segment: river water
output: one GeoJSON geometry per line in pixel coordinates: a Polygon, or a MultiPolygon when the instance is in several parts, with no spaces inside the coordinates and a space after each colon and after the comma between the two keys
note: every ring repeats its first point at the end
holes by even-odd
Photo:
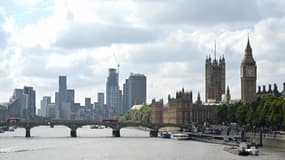
{"type": "Polygon", "coordinates": [[[149,137],[149,132],[135,129],[121,129],[121,137],[112,137],[112,129],[91,129],[88,127],[84,127],[77,130],[78,137],[74,138],[69,137],[70,131],[68,128],[61,126],[55,126],[54,128],[44,127],[38,127],[31,129],[31,138],[24,138],[25,130],[20,128],[16,129],[15,132],[10,132],[0,133],[0,160],[191,160],[237,160],[241,159],[258,160],[285,160],[285,152],[275,151],[265,149],[261,149],[260,155],[256,157],[252,156],[242,157],[223,151],[223,145],[205,143],[193,141],[179,141],[170,139],[152,138],[149,137]]]}

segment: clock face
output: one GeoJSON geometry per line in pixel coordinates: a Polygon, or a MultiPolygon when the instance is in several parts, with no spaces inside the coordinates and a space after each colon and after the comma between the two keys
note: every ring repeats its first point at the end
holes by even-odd
{"type": "Polygon", "coordinates": [[[256,76],[255,75],[254,67],[247,67],[246,70],[246,76],[252,77],[256,76]]]}

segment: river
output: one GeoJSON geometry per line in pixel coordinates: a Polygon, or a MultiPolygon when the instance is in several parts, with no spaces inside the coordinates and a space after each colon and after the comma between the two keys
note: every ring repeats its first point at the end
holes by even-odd
{"type": "Polygon", "coordinates": [[[265,149],[261,149],[260,155],[256,157],[252,156],[242,157],[223,151],[223,145],[205,143],[188,140],[189,141],[179,141],[170,139],[152,138],[149,137],[149,132],[133,129],[121,129],[121,137],[111,137],[112,131],[111,129],[91,129],[87,126],[77,130],[78,137],[74,138],[69,137],[70,131],[68,128],[61,126],[55,126],[54,128],[44,127],[38,127],[31,129],[31,138],[24,138],[25,130],[20,128],[16,129],[15,132],[10,132],[0,133],[0,160],[116,160],[190,160],[188,159],[197,160],[237,160],[241,159],[256,160],[285,160],[285,152],[275,151],[265,149]]]}

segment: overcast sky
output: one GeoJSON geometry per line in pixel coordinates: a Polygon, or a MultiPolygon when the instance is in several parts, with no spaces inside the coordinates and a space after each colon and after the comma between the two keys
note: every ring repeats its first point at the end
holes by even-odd
{"type": "Polygon", "coordinates": [[[116,67],[115,55],[120,66],[120,87],[131,72],[142,73],[147,76],[147,101],[150,102],[152,98],[166,98],[168,94],[174,94],[183,87],[188,91],[192,90],[195,99],[199,91],[204,101],[205,79],[205,59],[207,55],[214,56],[214,41],[217,40],[217,56],[224,55],[226,60],[226,84],[230,86],[232,98],[240,100],[240,77],[239,72],[241,59],[243,58],[244,50],[249,35],[258,70],[257,85],[276,83],[281,91],[285,77],[285,0],[174,0],[96,0],[11,0],[0,2],[0,102],[7,102],[11,96],[14,88],[22,88],[26,86],[33,86],[37,93],[37,106],[42,96],[52,96],[54,102],[54,93],[58,88],[58,75],[67,75],[68,87],[75,89],[76,102],[84,102],[84,97],[91,97],[93,102],[97,100],[97,92],[105,92],[105,85],[109,67],[116,67]]]}

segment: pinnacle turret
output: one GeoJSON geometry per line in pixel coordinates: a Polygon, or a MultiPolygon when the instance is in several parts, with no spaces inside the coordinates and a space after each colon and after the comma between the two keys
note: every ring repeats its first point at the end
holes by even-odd
{"type": "Polygon", "coordinates": [[[247,45],[245,49],[245,55],[248,56],[252,56],[252,49],[250,43],[249,36],[248,38],[247,45]]]}

